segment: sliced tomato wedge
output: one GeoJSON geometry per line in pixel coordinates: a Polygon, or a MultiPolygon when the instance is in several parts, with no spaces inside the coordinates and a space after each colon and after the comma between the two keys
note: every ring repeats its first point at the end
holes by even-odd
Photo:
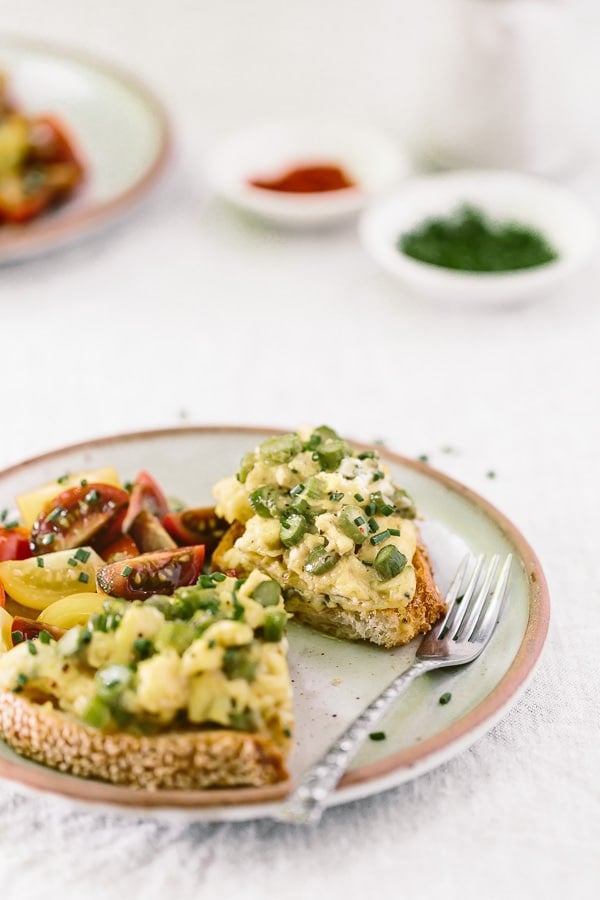
{"type": "Polygon", "coordinates": [[[229,526],[226,520],[217,516],[214,507],[203,507],[199,508],[189,508],[177,513],[170,512],[163,516],[162,521],[163,526],[179,545],[188,545],[202,543],[206,546],[206,554],[211,554],[223,536],[229,526]]]}
{"type": "Polygon", "coordinates": [[[11,629],[12,635],[13,645],[21,641],[34,639],[38,638],[41,632],[45,631],[57,640],[65,633],[65,629],[52,625],[48,625],[40,621],[34,620],[19,616],[15,616],[13,620],[11,629]],[[17,633],[15,641],[15,632],[17,633]]]}
{"type": "Polygon", "coordinates": [[[22,560],[28,558],[32,555],[29,545],[29,532],[25,529],[18,526],[17,527],[8,529],[0,526],[0,561],[15,560],[22,560]]]}
{"type": "Polygon", "coordinates": [[[122,534],[108,545],[102,548],[100,552],[106,563],[110,563],[131,557],[139,556],[140,550],[136,543],[130,535],[122,534]]]}
{"type": "Polygon", "coordinates": [[[177,587],[195,584],[201,572],[205,554],[204,545],[197,545],[180,548],[172,551],[161,551],[149,553],[101,567],[97,573],[97,586],[108,595],[128,600],[143,600],[155,594],[171,595],[177,587]]]}
{"type": "Polygon", "coordinates": [[[40,163],[68,163],[75,164],[79,170],[83,172],[83,167],[75,153],[72,139],[68,136],[64,125],[54,117],[46,115],[38,117],[32,120],[30,130],[30,156],[33,161],[40,163]]]}
{"type": "Polygon", "coordinates": [[[147,471],[143,470],[136,475],[131,493],[129,508],[123,524],[123,531],[127,532],[141,511],[144,510],[160,519],[167,513],[169,508],[165,494],[156,480],[147,471]]]}
{"type": "Polygon", "coordinates": [[[79,547],[85,545],[95,545],[96,540],[101,545],[109,544],[119,535],[129,500],[127,492],[120,488],[100,483],[93,483],[69,488],[61,493],[46,505],[34,523],[31,531],[30,548],[34,555],[79,547]]]}
{"type": "MultiPolygon", "coordinates": [[[[133,521],[129,529],[130,534],[140,549],[144,553],[165,550],[175,550],[178,546],[163,526],[159,518],[143,508],[133,521]]],[[[198,543],[192,540],[192,544],[198,543]]]]}

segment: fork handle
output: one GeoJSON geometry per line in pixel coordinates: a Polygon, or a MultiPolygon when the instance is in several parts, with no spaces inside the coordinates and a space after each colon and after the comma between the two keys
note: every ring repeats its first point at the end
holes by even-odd
{"type": "Polygon", "coordinates": [[[296,824],[314,825],[321,818],[329,797],[337,785],[352,759],[368,735],[394,704],[396,700],[406,692],[414,679],[432,668],[431,664],[426,661],[416,661],[410,668],[400,675],[380,694],[374,699],[329,748],[317,763],[307,771],[296,789],[289,796],[285,803],[273,816],[276,820],[296,824]]]}

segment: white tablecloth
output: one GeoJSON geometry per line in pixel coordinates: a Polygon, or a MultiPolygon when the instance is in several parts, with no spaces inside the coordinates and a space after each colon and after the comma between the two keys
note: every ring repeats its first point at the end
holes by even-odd
{"type": "MultiPolygon", "coordinates": [[[[537,676],[517,706],[473,748],[410,784],[328,812],[320,826],[308,832],[267,822],[184,826],[82,812],[50,797],[26,796],[6,782],[0,783],[0,880],[2,897],[18,900],[41,897],[306,897],[323,893],[332,898],[444,896],[451,898],[597,898],[600,888],[599,546],[600,442],[598,347],[600,336],[600,273],[597,262],[546,302],[509,312],[441,309],[411,298],[378,272],[360,249],[353,226],[326,233],[286,234],[245,221],[207,195],[200,157],[220,132],[263,116],[328,110],[369,116],[400,135],[414,108],[420,62],[415,31],[422,13],[403,3],[293,5],[267,0],[205,4],[140,0],[91,7],[71,0],[23,0],[2,18],[7,29],[82,47],[136,71],[159,93],[173,114],[178,149],[169,173],[151,199],[124,225],[82,247],[0,271],[2,398],[0,466],[87,437],[179,423],[241,423],[292,427],[302,422],[329,422],[346,436],[365,441],[379,439],[407,457],[426,453],[433,464],[482,494],[512,519],[537,551],[550,583],[553,623],[537,676]]],[[[566,182],[598,212],[600,208],[600,166],[594,160],[566,182]]]]}

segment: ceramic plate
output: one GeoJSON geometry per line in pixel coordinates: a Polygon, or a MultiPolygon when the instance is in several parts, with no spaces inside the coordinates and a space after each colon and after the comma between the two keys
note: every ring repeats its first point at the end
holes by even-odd
{"type": "Polygon", "coordinates": [[[86,168],[86,179],[82,188],[63,206],[21,227],[0,227],[0,263],[12,262],[35,256],[76,240],[108,224],[131,208],[151,187],[162,169],[168,155],[169,131],[165,114],[157,101],[132,78],[102,63],[73,52],[20,39],[2,38],[0,42],[0,71],[6,75],[10,96],[26,114],[54,113],[65,125],[86,168]]]}
{"type": "MultiPolygon", "coordinates": [[[[519,532],[502,514],[462,485],[418,462],[380,451],[397,481],[413,495],[427,524],[424,532],[440,587],[444,590],[465,546],[476,552],[515,554],[509,599],[494,638],[481,658],[469,666],[453,671],[443,670],[420,677],[381,725],[387,739],[365,744],[330,802],[337,804],[366,796],[400,784],[442,763],[470,745],[508,711],[527,683],[541,651],[548,627],[549,603],[544,576],[535,555],[519,532]],[[451,702],[440,706],[439,697],[450,691],[451,702]]],[[[15,495],[71,471],[108,464],[115,465],[124,480],[132,478],[141,467],[151,471],[171,494],[194,506],[211,503],[210,487],[216,480],[235,471],[243,454],[257,445],[269,433],[260,429],[207,427],[164,430],[106,438],[62,449],[24,462],[0,473],[0,507],[11,506],[15,495]]],[[[296,741],[290,765],[292,782],[320,755],[343,728],[398,673],[408,666],[416,649],[414,644],[393,651],[335,640],[299,626],[290,627],[290,665],[294,682],[296,741]]],[[[21,758],[0,741],[0,775],[21,785],[123,813],[210,821],[258,818],[269,814],[275,804],[290,788],[290,783],[273,787],[176,792],[143,792],[66,775],[21,758]]]]}

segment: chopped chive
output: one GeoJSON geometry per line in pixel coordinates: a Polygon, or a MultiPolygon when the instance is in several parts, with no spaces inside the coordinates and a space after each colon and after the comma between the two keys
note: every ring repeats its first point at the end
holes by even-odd
{"type": "Polygon", "coordinates": [[[376,471],[372,476],[372,480],[373,482],[384,479],[386,474],[380,471],[376,471]]]}
{"type": "Polygon", "coordinates": [[[220,572],[216,572],[212,574],[212,580],[216,582],[222,582],[226,579],[226,575],[220,572]]]}
{"type": "Polygon", "coordinates": [[[343,492],[333,492],[329,494],[329,499],[334,502],[341,500],[344,496],[343,492]]]}
{"type": "Polygon", "coordinates": [[[366,560],[362,560],[362,564],[367,567],[372,567],[373,565],[373,563],[366,560]]]}
{"type": "Polygon", "coordinates": [[[4,522],[6,519],[8,515],[8,509],[4,508],[0,513],[0,522],[4,522]]]}
{"type": "Polygon", "coordinates": [[[60,517],[63,513],[62,507],[56,507],[49,515],[47,518],[47,522],[53,522],[60,517]]]}
{"type": "Polygon", "coordinates": [[[366,524],[366,519],[362,516],[357,516],[354,520],[354,524],[358,526],[359,527],[362,525],[366,524]]]}
{"type": "Polygon", "coordinates": [[[96,489],[92,489],[86,494],[84,499],[88,503],[93,503],[98,501],[100,496],[98,491],[96,489]]]}
{"type": "Polygon", "coordinates": [[[373,516],[377,511],[377,503],[372,501],[371,501],[365,506],[365,511],[368,516],[373,516]]]}
{"type": "Polygon", "coordinates": [[[37,567],[42,568],[44,567],[44,561],[43,557],[39,556],[36,559],[36,563],[37,567]]]}
{"type": "Polygon", "coordinates": [[[3,527],[8,530],[11,530],[17,528],[19,523],[15,520],[16,521],[6,522],[3,527]]]}
{"type": "Polygon", "coordinates": [[[373,534],[377,531],[379,526],[375,519],[371,517],[370,519],[369,517],[368,523],[369,531],[373,534]]]}
{"type": "Polygon", "coordinates": [[[78,577],[78,581],[85,584],[89,582],[89,576],[86,572],[81,572],[78,577]]]}
{"type": "Polygon", "coordinates": [[[48,533],[41,538],[41,543],[44,545],[49,545],[53,543],[56,539],[56,534],[54,533],[48,533]]]}
{"type": "Polygon", "coordinates": [[[67,473],[57,478],[57,483],[62,485],[63,484],[67,481],[69,477],[69,473],[67,473]]]}
{"type": "Polygon", "coordinates": [[[304,484],[302,483],[298,483],[294,488],[290,490],[290,495],[292,496],[296,496],[300,494],[304,489],[304,484]]]}
{"type": "Polygon", "coordinates": [[[234,586],[234,591],[237,591],[244,583],[245,579],[236,579],[234,586]]]}
{"type": "Polygon", "coordinates": [[[496,472],[492,470],[491,470],[486,473],[486,477],[489,479],[494,479],[496,476],[496,472]]]}
{"type": "Polygon", "coordinates": [[[16,678],[17,684],[21,686],[27,685],[28,679],[27,675],[23,673],[19,673],[16,678]]]}
{"type": "Polygon", "coordinates": [[[22,643],[24,639],[24,635],[22,631],[18,630],[14,630],[12,633],[12,639],[13,645],[16,645],[22,643]]]}
{"type": "Polygon", "coordinates": [[[49,644],[51,640],[51,636],[49,632],[45,630],[44,630],[40,632],[39,637],[40,642],[44,644],[49,644]]]}
{"type": "Polygon", "coordinates": [[[86,563],[90,556],[90,551],[86,550],[83,548],[78,548],[73,557],[81,562],[86,563]]]}
{"type": "Polygon", "coordinates": [[[386,516],[392,515],[395,511],[395,507],[388,504],[383,504],[380,508],[380,514],[386,516]]]}
{"type": "Polygon", "coordinates": [[[28,652],[32,655],[37,655],[37,648],[33,640],[27,640],[27,644],[28,652]]]}
{"type": "Polygon", "coordinates": [[[445,692],[439,699],[439,704],[442,705],[446,705],[451,700],[452,696],[453,695],[449,692],[445,692]]]}
{"type": "Polygon", "coordinates": [[[121,574],[123,577],[127,577],[132,573],[133,569],[130,565],[127,565],[122,569],[121,574]]]}
{"type": "Polygon", "coordinates": [[[380,732],[373,732],[369,734],[369,738],[374,741],[381,741],[386,739],[386,733],[382,731],[378,731],[380,732]]]}
{"type": "Polygon", "coordinates": [[[354,500],[355,498],[358,502],[362,502],[364,501],[364,497],[361,494],[357,493],[355,494],[354,495],[354,500]]]}
{"type": "Polygon", "coordinates": [[[460,595],[462,596],[457,597],[455,601],[456,604],[460,604],[464,598],[464,595],[460,595]]]}
{"type": "Polygon", "coordinates": [[[80,484],[80,486],[85,487],[86,487],[88,483],[87,479],[83,478],[85,479],[81,479],[80,484]]]}
{"type": "Polygon", "coordinates": [[[401,532],[400,529],[396,528],[389,528],[388,530],[390,535],[396,536],[400,536],[401,532]]]}
{"type": "Polygon", "coordinates": [[[198,580],[197,584],[199,584],[201,588],[210,588],[214,586],[212,577],[209,575],[202,574],[198,580]]]}
{"type": "Polygon", "coordinates": [[[390,533],[389,529],[385,529],[377,534],[373,535],[370,539],[371,544],[375,546],[390,537],[390,533]]]}
{"type": "Polygon", "coordinates": [[[375,458],[377,454],[373,451],[364,451],[360,453],[359,453],[357,458],[361,460],[367,459],[371,459],[375,458]]]}
{"type": "Polygon", "coordinates": [[[426,463],[430,460],[427,454],[421,454],[416,458],[421,462],[426,463]]]}
{"type": "Polygon", "coordinates": [[[126,481],[124,485],[124,489],[130,494],[133,488],[133,483],[130,481],[126,481]]]}
{"type": "Polygon", "coordinates": [[[78,561],[76,558],[72,557],[67,560],[68,565],[74,567],[78,566],[78,561]]]}

